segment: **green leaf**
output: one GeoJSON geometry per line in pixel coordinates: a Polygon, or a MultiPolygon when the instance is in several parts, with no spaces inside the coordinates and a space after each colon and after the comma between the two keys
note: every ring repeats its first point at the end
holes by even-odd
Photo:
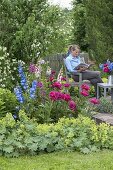
{"type": "Polygon", "coordinates": [[[37,150],[37,144],[35,143],[33,144],[32,144],[29,146],[28,147],[30,150],[35,151],[37,150]]]}
{"type": "Polygon", "coordinates": [[[96,147],[98,146],[90,146],[91,153],[92,152],[96,152],[100,150],[96,147]]]}
{"type": "Polygon", "coordinates": [[[14,149],[13,146],[7,146],[5,147],[4,145],[3,151],[7,153],[9,153],[13,152],[14,149]]]}
{"type": "Polygon", "coordinates": [[[85,154],[87,154],[91,152],[90,149],[89,150],[86,146],[85,148],[81,148],[80,151],[85,154]]]}
{"type": "Polygon", "coordinates": [[[48,144],[47,147],[47,152],[53,152],[55,149],[54,145],[50,144],[48,144]]]}

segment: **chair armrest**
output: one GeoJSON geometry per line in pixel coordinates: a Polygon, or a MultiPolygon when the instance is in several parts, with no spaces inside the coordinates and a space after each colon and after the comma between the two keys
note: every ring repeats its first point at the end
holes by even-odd
{"type": "Polygon", "coordinates": [[[67,72],[71,75],[75,75],[79,76],[79,82],[82,82],[82,73],[78,72],[67,72]]]}
{"type": "Polygon", "coordinates": [[[78,75],[79,77],[79,82],[82,82],[82,73],[76,72],[69,72],[66,67],[65,62],[66,59],[62,59],[64,60],[64,65],[66,76],[71,77],[73,75],[78,75]]]}

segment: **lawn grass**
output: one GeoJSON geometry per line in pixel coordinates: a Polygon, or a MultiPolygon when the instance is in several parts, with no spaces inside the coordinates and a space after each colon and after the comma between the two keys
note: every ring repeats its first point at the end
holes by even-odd
{"type": "Polygon", "coordinates": [[[105,150],[103,151],[86,155],[76,152],[58,152],[46,154],[42,154],[37,156],[27,156],[16,158],[8,158],[0,157],[0,170],[113,170],[113,152],[111,151],[105,150]]]}

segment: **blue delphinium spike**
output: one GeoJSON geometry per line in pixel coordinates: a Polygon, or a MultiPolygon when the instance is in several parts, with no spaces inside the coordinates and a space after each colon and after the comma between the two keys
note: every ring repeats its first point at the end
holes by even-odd
{"type": "Polygon", "coordinates": [[[35,96],[37,85],[37,81],[35,79],[32,83],[32,87],[30,89],[30,98],[34,99],[36,96],[35,96]]]}
{"type": "Polygon", "coordinates": [[[14,87],[14,92],[18,101],[21,103],[24,103],[24,99],[21,88],[20,87],[16,87],[15,89],[14,87]]]}
{"type": "Polygon", "coordinates": [[[19,64],[18,69],[18,70],[21,80],[20,82],[22,87],[23,87],[24,90],[27,90],[28,88],[28,86],[25,74],[24,75],[23,66],[22,68],[21,64],[19,64]]]}

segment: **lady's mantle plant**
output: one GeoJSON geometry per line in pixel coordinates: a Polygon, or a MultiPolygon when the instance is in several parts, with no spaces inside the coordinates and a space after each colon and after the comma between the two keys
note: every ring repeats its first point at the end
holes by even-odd
{"type": "Polygon", "coordinates": [[[21,155],[25,155],[27,154],[31,155],[35,155],[41,152],[50,152],[62,150],[74,150],[79,151],[86,154],[97,151],[101,149],[109,149],[113,150],[113,127],[107,124],[103,123],[99,125],[97,125],[94,121],[87,117],[80,116],[76,119],[72,118],[62,118],[57,122],[59,123],[45,124],[39,124],[31,119],[28,118],[26,114],[22,111],[20,111],[20,121],[15,122],[15,121],[10,113],[6,115],[7,116],[1,119],[0,120],[0,155],[2,155],[8,157],[17,157],[21,155]]]}

